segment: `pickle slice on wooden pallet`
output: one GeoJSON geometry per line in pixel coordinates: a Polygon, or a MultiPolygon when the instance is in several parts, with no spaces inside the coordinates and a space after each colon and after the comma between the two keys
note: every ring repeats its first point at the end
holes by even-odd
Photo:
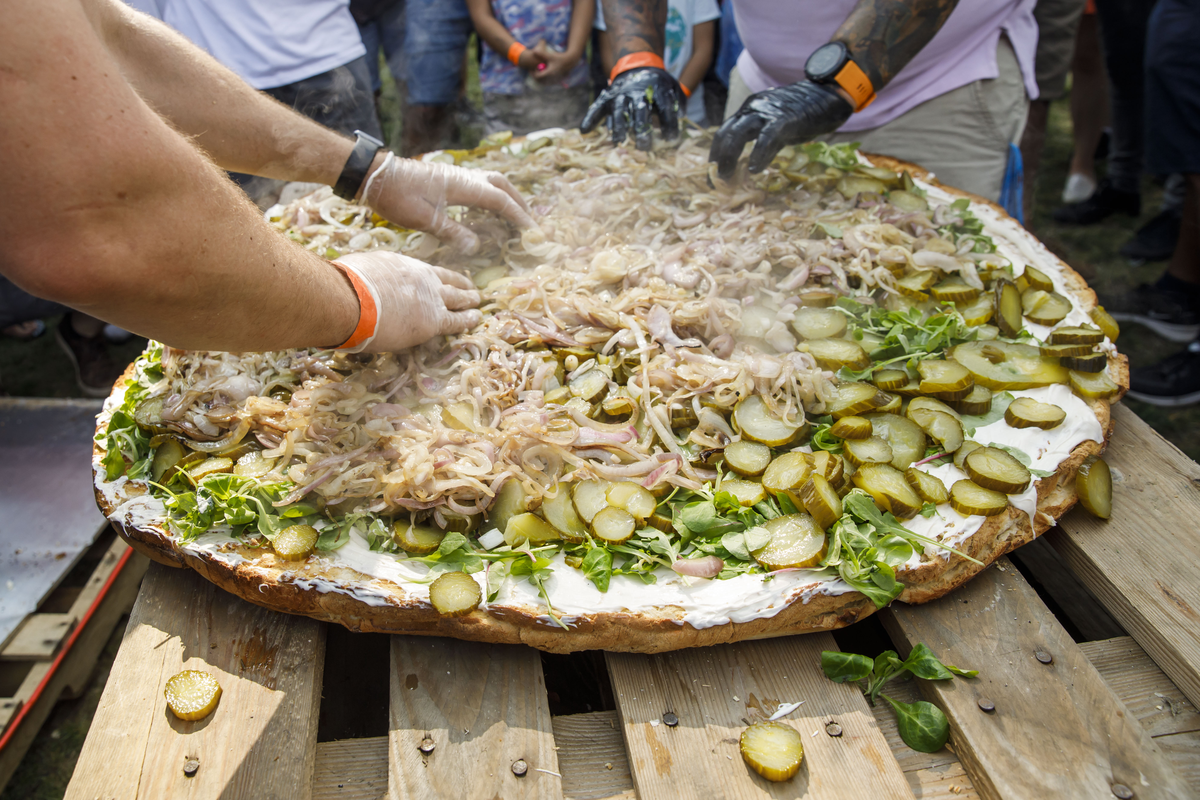
{"type": "Polygon", "coordinates": [[[761,721],[749,727],[740,735],[739,746],[743,758],[750,767],[767,780],[778,782],[792,778],[798,771],[803,759],[803,739],[796,730],[780,722],[761,721]]]}
{"type": "Polygon", "coordinates": [[[1015,399],[1005,411],[1005,419],[1008,425],[1015,428],[1037,427],[1048,430],[1056,427],[1064,421],[1066,415],[1064,410],[1056,405],[1042,402],[1026,397],[1021,397],[1015,399]]]}
{"type": "Polygon", "coordinates": [[[167,681],[164,692],[168,707],[175,716],[182,720],[191,721],[200,720],[212,713],[218,705],[222,690],[216,678],[209,673],[197,670],[184,670],[174,675],[167,681]]]}
{"type": "Polygon", "coordinates": [[[1076,489],[1082,506],[1091,514],[1102,519],[1110,519],[1112,509],[1112,485],[1111,472],[1105,460],[1095,457],[1089,457],[1079,468],[1076,478],[1076,489]]]}

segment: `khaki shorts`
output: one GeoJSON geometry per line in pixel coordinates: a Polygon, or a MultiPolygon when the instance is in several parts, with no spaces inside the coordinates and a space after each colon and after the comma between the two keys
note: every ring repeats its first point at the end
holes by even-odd
{"type": "MultiPolygon", "coordinates": [[[[848,133],[837,133],[821,138],[832,143],[860,142],[862,151],[890,156],[917,164],[933,172],[945,184],[979,195],[995,202],[999,200],[1009,154],[1009,143],[1019,143],[1025,125],[1029,104],[1022,75],[1014,53],[1006,38],[1002,36],[997,51],[999,77],[974,82],[924,102],[888,123],[873,129],[848,133]]],[[[731,75],[729,94],[725,111],[726,118],[732,115],[751,93],[735,68],[731,75]]]]}

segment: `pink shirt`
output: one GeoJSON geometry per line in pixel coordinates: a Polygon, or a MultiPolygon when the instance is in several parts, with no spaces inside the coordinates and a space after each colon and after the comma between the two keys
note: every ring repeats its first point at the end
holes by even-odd
{"type": "MultiPolygon", "coordinates": [[[[1002,31],[1008,36],[1020,66],[1030,100],[1039,96],[1033,71],[1038,31],[1033,12],[1036,0],[961,0],[940,31],[893,79],[867,108],[851,117],[840,131],[855,131],[877,128],[925,101],[978,80],[995,78],[998,74],[996,50],[1002,31]]],[[[739,73],[751,91],[758,92],[804,79],[804,63],[815,49],[828,42],[856,5],[856,0],[733,0],[737,28],[745,47],[736,64],[739,73]]]]}

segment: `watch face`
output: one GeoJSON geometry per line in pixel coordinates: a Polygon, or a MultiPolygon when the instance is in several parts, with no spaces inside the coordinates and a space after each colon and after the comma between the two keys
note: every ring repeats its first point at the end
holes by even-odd
{"type": "Polygon", "coordinates": [[[806,63],[806,73],[811,80],[818,81],[831,81],[845,62],[846,54],[846,46],[840,42],[831,42],[815,50],[806,63]]]}

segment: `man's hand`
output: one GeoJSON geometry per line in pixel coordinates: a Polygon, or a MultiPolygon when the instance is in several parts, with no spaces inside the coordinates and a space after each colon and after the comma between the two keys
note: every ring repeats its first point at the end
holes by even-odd
{"type": "Polygon", "coordinates": [[[581,125],[582,132],[588,133],[606,117],[614,145],[622,145],[631,128],[638,149],[648,151],[652,145],[651,113],[658,113],[664,140],[674,140],[679,136],[680,122],[680,109],[684,102],[684,96],[677,80],[664,70],[656,67],[637,67],[618,74],[590,107],[581,125]]]}
{"type": "Polygon", "coordinates": [[[464,275],[389,251],[350,254],[339,258],[336,263],[354,274],[368,289],[376,305],[376,324],[363,341],[348,349],[353,352],[395,352],[419,345],[436,336],[463,332],[480,324],[482,314],[477,308],[481,299],[471,280],[464,275]]]}
{"type": "Polygon", "coordinates": [[[478,237],[465,227],[449,218],[446,212],[449,206],[467,206],[483,208],[500,214],[521,228],[536,227],[527,204],[513,185],[499,172],[466,169],[450,165],[397,157],[389,153],[364,184],[361,199],[383,217],[399,225],[429,232],[465,253],[474,253],[479,247],[478,237]]]}
{"type": "Polygon", "coordinates": [[[757,139],[747,165],[751,172],[762,172],[784,145],[804,143],[817,136],[837,130],[853,114],[854,106],[837,89],[805,80],[796,83],[751,95],[736,113],[724,122],[715,135],[708,160],[717,162],[719,176],[727,179],[732,175],[746,142],[757,139]]]}

